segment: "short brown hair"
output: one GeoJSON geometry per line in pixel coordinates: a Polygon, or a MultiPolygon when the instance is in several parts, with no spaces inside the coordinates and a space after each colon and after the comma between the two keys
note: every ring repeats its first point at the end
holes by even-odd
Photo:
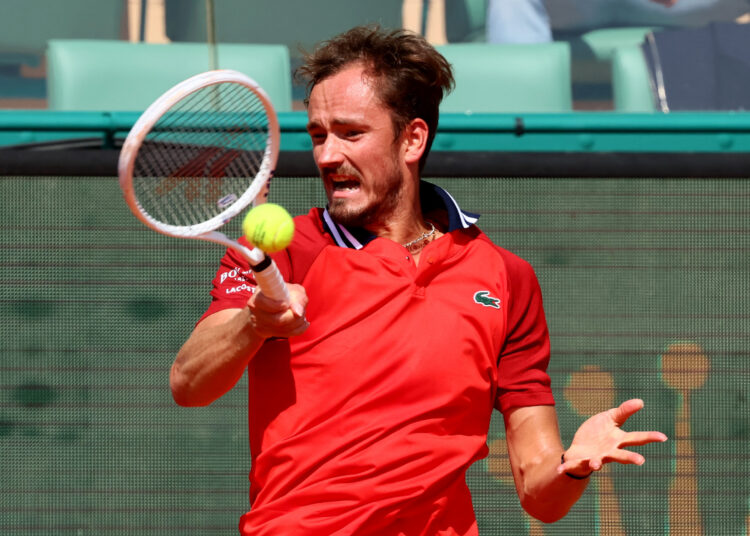
{"type": "Polygon", "coordinates": [[[320,44],[311,54],[306,54],[304,64],[297,69],[294,77],[306,82],[306,106],[313,87],[319,82],[337,73],[353,63],[361,62],[376,84],[376,90],[381,102],[390,109],[396,137],[415,118],[422,118],[429,127],[427,146],[419,164],[422,169],[437,130],[440,103],[445,94],[452,90],[454,82],[451,66],[443,56],[420,35],[406,30],[385,30],[377,26],[359,26],[320,44]]]}

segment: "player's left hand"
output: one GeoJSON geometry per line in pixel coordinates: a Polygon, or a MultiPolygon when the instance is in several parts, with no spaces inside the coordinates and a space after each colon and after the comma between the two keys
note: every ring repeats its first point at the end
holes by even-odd
{"type": "Polygon", "coordinates": [[[645,445],[649,443],[667,441],[667,436],[661,432],[653,431],[644,432],[640,431],[627,432],[621,428],[630,417],[643,408],[644,402],[639,399],[631,399],[624,402],[618,407],[596,414],[585,421],[578,429],[569,448],[564,452],[565,463],[561,463],[557,469],[559,473],[567,472],[577,476],[584,476],[594,471],[600,470],[604,464],[612,462],[641,465],[646,461],[641,454],[625,449],[624,447],[645,445]]]}

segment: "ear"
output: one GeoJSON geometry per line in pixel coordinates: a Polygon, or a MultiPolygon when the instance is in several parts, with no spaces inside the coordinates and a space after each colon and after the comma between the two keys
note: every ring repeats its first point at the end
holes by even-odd
{"type": "Polygon", "coordinates": [[[426,148],[429,130],[428,126],[424,120],[420,118],[414,118],[404,129],[402,141],[404,152],[404,159],[407,164],[418,164],[426,148]]]}

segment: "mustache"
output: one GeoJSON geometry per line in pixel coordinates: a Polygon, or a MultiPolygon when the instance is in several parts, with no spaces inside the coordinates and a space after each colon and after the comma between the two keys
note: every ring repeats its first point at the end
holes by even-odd
{"type": "Polygon", "coordinates": [[[358,180],[361,178],[357,170],[350,166],[346,165],[344,165],[334,168],[327,168],[320,170],[321,178],[325,179],[329,179],[333,176],[342,175],[349,176],[358,180]]]}

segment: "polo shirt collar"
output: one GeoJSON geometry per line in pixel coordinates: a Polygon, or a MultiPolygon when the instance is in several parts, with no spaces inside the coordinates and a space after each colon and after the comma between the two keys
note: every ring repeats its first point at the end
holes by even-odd
{"type": "MultiPolygon", "coordinates": [[[[420,181],[420,200],[423,212],[428,213],[434,210],[445,210],[448,215],[448,230],[466,229],[478,221],[479,215],[461,209],[456,201],[447,191],[440,187],[425,181],[420,181]]],[[[326,232],[330,234],[338,246],[347,248],[360,249],[377,236],[362,228],[348,228],[340,223],[334,222],[326,208],[323,212],[323,224],[326,232]]]]}

